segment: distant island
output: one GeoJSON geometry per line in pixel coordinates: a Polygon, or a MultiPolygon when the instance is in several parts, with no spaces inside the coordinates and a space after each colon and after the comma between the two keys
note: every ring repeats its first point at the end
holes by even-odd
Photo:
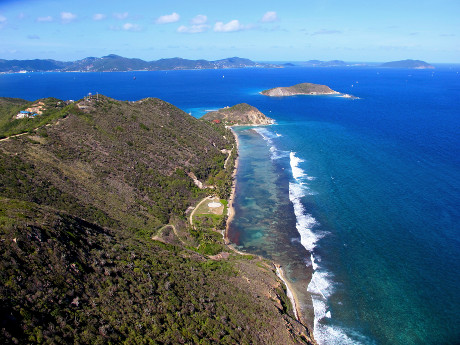
{"type": "Polygon", "coordinates": [[[141,59],[124,57],[112,54],[100,58],[94,57],[89,57],[76,61],[66,62],[49,59],[19,60],[0,60],[0,73],[41,72],[82,72],[135,71],[174,70],[199,69],[215,69],[238,68],[280,68],[283,66],[267,63],[259,63],[243,58],[235,57],[212,61],[204,60],[191,60],[180,58],[170,58],[153,61],[145,61],[141,59]]]}
{"type": "Polygon", "coordinates": [[[340,95],[340,93],[331,89],[331,88],[325,85],[316,84],[310,83],[301,83],[293,86],[287,87],[278,87],[262,91],[261,94],[268,96],[274,97],[278,97],[300,95],[340,95]]]}
{"type": "Polygon", "coordinates": [[[223,123],[226,125],[269,125],[274,123],[274,120],[268,117],[261,112],[256,108],[246,103],[241,103],[231,107],[227,107],[214,111],[208,113],[203,116],[202,119],[215,122],[216,123],[223,123]]]}
{"type": "MultiPolygon", "coordinates": [[[[322,60],[295,61],[277,64],[269,62],[256,62],[246,58],[234,57],[211,61],[203,59],[193,60],[178,57],[147,61],[136,58],[127,58],[114,54],[110,54],[102,57],[87,57],[83,59],[74,61],[61,61],[49,59],[8,60],[4,59],[0,59],[0,73],[52,72],[116,72],[139,71],[176,70],[217,69],[240,68],[283,68],[306,67],[376,67],[375,64],[357,63],[351,63],[340,60],[320,61],[322,60]]],[[[404,60],[400,61],[395,61],[382,64],[378,67],[409,68],[421,69],[428,68],[435,68],[431,65],[421,60],[404,60]]]]}
{"type": "Polygon", "coordinates": [[[420,69],[434,69],[435,67],[424,61],[407,59],[407,60],[394,61],[385,63],[384,63],[379,67],[392,68],[399,68],[420,69]]]}
{"type": "Polygon", "coordinates": [[[300,64],[301,66],[310,67],[344,67],[349,66],[347,63],[341,60],[322,61],[320,60],[308,60],[310,61],[302,62],[300,64]]]}

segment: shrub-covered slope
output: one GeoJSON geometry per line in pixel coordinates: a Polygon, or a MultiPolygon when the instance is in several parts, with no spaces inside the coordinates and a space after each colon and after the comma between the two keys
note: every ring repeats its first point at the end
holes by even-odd
{"type": "Polygon", "coordinates": [[[71,106],[57,124],[41,127],[34,134],[15,137],[2,142],[0,153],[2,173],[0,177],[0,195],[36,202],[72,212],[91,221],[97,221],[101,226],[118,224],[139,229],[151,229],[168,222],[171,214],[182,214],[192,200],[204,194],[185,173],[192,172],[202,181],[222,171],[226,155],[219,150],[231,147],[231,143],[223,138],[224,129],[216,130],[217,126],[196,120],[170,104],[157,99],[146,99],[135,103],[116,101],[99,95],[98,100],[81,101],[71,106]]]}
{"type": "Polygon", "coordinates": [[[199,189],[187,174],[192,173],[201,180],[229,179],[231,166],[224,169],[225,154],[220,150],[233,148],[233,137],[223,126],[195,119],[170,104],[157,99],[147,99],[136,102],[123,102],[101,96],[80,101],[56,110],[59,116],[51,114],[48,123],[38,128],[29,128],[27,133],[0,141],[0,343],[16,343],[81,344],[85,343],[168,344],[293,344],[307,342],[309,332],[294,319],[281,284],[266,261],[232,254],[225,260],[214,260],[177,241],[170,245],[150,239],[166,224],[175,224],[182,235],[188,231],[185,210],[210,192],[199,189]]]}

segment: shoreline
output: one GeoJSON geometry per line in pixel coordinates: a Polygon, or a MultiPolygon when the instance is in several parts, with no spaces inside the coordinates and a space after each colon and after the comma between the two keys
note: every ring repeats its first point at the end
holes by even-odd
{"type": "MultiPolygon", "coordinates": [[[[235,215],[234,203],[235,199],[236,189],[236,175],[238,170],[239,160],[239,139],[237,134],[231,126],[230,129],[235,138],[236,143],[237,155],[235,162],[234,170],[232,174],[232,178],[233,178],[231,194],[228,201],[228,215],[226,227],[224,237],[224,241],[226,245],[236,252],[243,255],[247,255],[251,253],[244,253],[236,249],[230,242],[228,236],[229,227],[235,215]]],[[[302,314],[298,307],[300,305],[298,297],[295,290],[285,276],[281,266],[273,261],[272,262],[276,270],[276,274],[283,282],[286,288],[287,294],[292,306],[295,317],[297,321],[305,326],[311,333],[313,336],[313,329],[310,329],[307,325],[302,322],[302,314]]]]}
{"type": "Polygon", "coordinates": [[[284,275],[284,272],[281,265],[277,264],[274,264],[276,271],[277,276],[282,280],[286,288],[286,294],[289,299],[291,302],[292,307],[294,315],[297,321],[301,322],[300,315],[299,311],[297,307],[298,303],[298,299],[295,293],[295,291],[290,285],[290,284],[284,275]]]}
{"type": "Polygon", "coordinates": [[[228,209],[227,213],[228,217],[227,219],[225,232],[224,239],[225,244],[229,245],[230,243],[228,237],[228,233],[230,224],[234,217],[235,211],[233,206],[235,197],[236,187],[236,176],[238,168],[239,160],[239,140],[238,136],[231,126],[229,127],[235,139],[236,145],[237,156],[235,160],[234,168],[232,174],[232,184],[231,193],[228,202],[228,209]]]}

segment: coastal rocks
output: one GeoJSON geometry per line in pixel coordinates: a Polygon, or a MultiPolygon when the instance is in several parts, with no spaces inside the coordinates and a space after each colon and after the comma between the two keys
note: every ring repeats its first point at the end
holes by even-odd
{"type": "Polygon", "coordinates": [[[205,114],[202,119],[219,123],[221,122],[227,125],[270,125],[274,123],[274,120],[268,117],[261,112],[256,108],[248,104],[244,103],[240,103],[231,107],[227,107],[205,114]]]}
{"type": "Polygon", "coordinates": [[[331,89],[331,88],[325,85],[316,84],[310,83],[301,83],[293,86],[287,87],[278,87],[262,91],[261,94],[272,97],[279,97],[301,95],[340,95],[340,93],[331,89]]]}

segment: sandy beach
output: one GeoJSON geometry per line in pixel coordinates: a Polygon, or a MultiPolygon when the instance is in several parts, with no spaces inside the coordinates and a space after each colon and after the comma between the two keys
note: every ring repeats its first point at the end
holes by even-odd
{"type": "MultiPolygon", "coordinates": [[[[235,160],[234,170],[232,174],[232,180],[233,178],[231,193],[230,197],[228,201],[228,215],[225,233],[224,239],[226,244],[229,244],[228,235],[229,226],[234,216],[235,212],[233,205],[235,196],[236,184],[236,176],[238,168],[239,161],[238,154],[235,160]]],[[[235,131],[230,127],[230,129],[235,138],[236,144],[237,153],[238,153],[239,147],[239,140],[237,135],[235,131]]]]}
{"type": "Polygon", "coordinates": [[[277,264],[275,264],[276,272],[278,277],[282,280],[286,287],[287,292],[286,293],[291,302],[293,310],[295,317],[298,321],[301,321],[299,315],[299,311],[297,307],[298,303],[297,302],[297,298],[295,294],[295,290],[291,287],[289,283],[285,277],[284,272],[281,266],[277,264]]]}

